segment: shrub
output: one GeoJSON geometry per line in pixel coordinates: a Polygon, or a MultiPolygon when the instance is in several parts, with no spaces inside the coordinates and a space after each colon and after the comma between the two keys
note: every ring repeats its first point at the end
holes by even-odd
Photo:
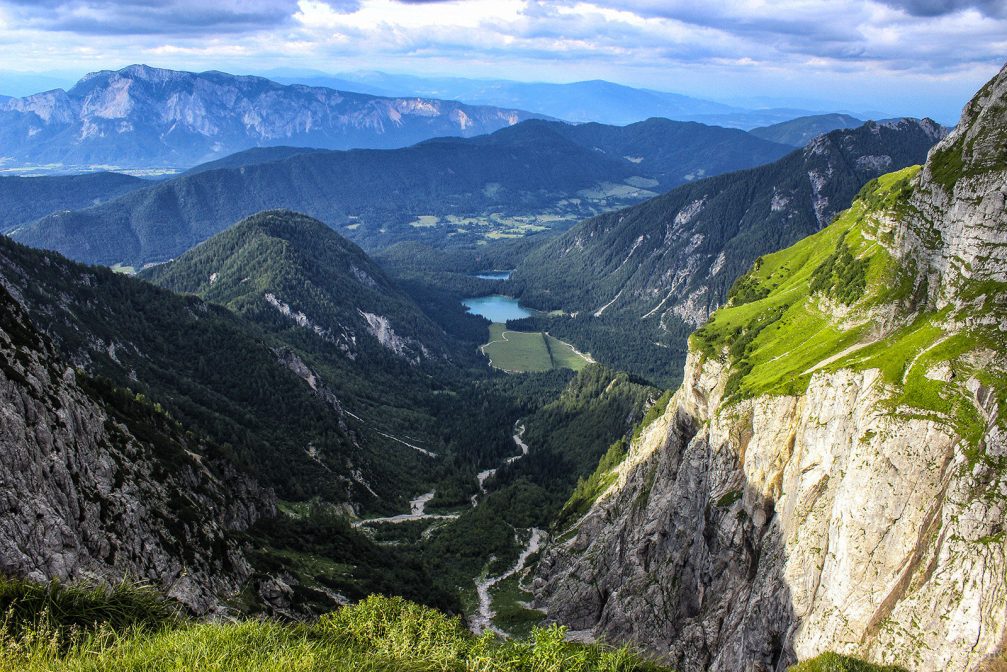
{"type": "Polygon", "coordinates": [[[400,659],[413,658],[429,661],[447,666],[451,661],[458,661],[465,657],[472,645],[472,639],[458,617],[449,617],[433,609],[421,606],[398,597],[388,597],[373,595],[355,605],[344,607],[319,619],[321,627],[349,645],[366,649],[377,655],[400,659]]]}
{"type": "Polygon", "coordinates": [[[813,659],[807,660],[789,668],[788,672],[906,672],[904,668],[893,666],[881,666],[857,659],[828,652],[820,655],[813,659]]]}
{"type": "Polygon", "coordinates": [[[7,637],[19,637],[28,633],[45,632],[64,646],[81,633],[96,631],[103,628],[119,632],[136,628],[152,629],[172,622],[178,618],[175,609],[151,587],[126,581],[110,586],[94,583],[63,584],[57,581],[42,584],[20,579],[0,578],[0,612],[7,637]]]}

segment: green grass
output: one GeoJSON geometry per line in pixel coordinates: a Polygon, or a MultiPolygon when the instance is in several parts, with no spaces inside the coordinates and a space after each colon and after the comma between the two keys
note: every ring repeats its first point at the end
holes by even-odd
{"type": "Polygon", "coordinates": [[[788,672],[906,672],[904,668],[893,666],[882,666],[869,663],[864,661],[830,652],[822,654],[813,659],[802,662],[789,668],[788,672]]]}
{"type": "Polygon", "coordinates": [[[570,345],[543,332],[524,332],[509,330],[502,323],[491,323],[490,328],[490,340],[481,350],[489,358],[492,366],[510,372],[539,372],[562,368],[580,370],[589,364],[588,360],[573,351],[570,345]]]}
{"type": "Polygon", "coordinates": [[[124,581],[114,586],[84,583],[69,585],[54,581],[42,584],[26,580],[0,577],[0,611],[3,629],[8,637],[21,637],[33,632],[45,631],[51,643],[59,650],[84,633],[96,631],[101,625],[120,630],[134,628],[144,629],[158,627],[176,622],[177,616],[176,609],[155,591],[147,586],[124,581]]]}
{"type": "Polygon", "coordinates": [[[564,641],[564,628],[533,629],[528,639],[503,642],[491,634],[476,638],[467,631],[458,619],[398,598],[371,597],[354,606],[345,607],[310,623],[289,624],[266,620],[206,623],[178,620],[149,625],[100,622],[89,632],[81,632],[67,645],[57,635],[63,624],[36,619],[37,626],[15,630],[7,622],[0,630],[0,672],[163,671],[167,672],[196,670],[214,672],[290,671],[365,672],[377,671],[594,672],[656,671],[664,669],[625,649],[578,645],[564,641]]]}
{"type": "Polygon", "coordinates": [[[927,288],[915,284],[916,269],[893,258],[881,242],[892,240],[890,220],[906,216],[918,166],[880,177],[866,186],[852,206],[830,226],[787,249],[760,259],[732,290],[732,303],[715,313],[708,324],[694,334],[690,344],[708,357],[728,357],[732,365],[726,393],[729,402],[764,394],[802,394],[815,371],[878,369],[888,390],[884,410],[894,416],[927,418],[948,426],[965,441],[970,463],[986,458],[979,450],[986,425],[966,384],[973,377],[987,384],[999,398],[1004,398],[1007,373],[976,355],[981,352],[1004,352],[1004,336],[989,326],[962,327],[976,317],[988,318],[1002,310],[996,299],[1004,289],[1000,283],[961,281],[957,294],[965,308],[923,312],[917,307],[927,288]],[[875,310],[898,316],[886,333],[877,333],[875,310]],[[933,379],[927,374],[944,368],[953,372],[949,380],[933,379]]]}
{"type": "Polygon", "coordinates": [[[765,394],[799,394],[805,390],[813,370],[829,358],[868,339],[871,331],[870,308],[905,299],[911,288],[907,273],[875,239],[884,233],[877,224],[878,207],[893,208],[891,193],[906,194],[906,183],[920,168],[913,167],[882,177],[830,226],[785,250],[763,257],[737,284],[733,294],[741,299],[716,312],[708,324],[694,334],[690,343],[709,357],[728,351],[735,369],[728,391],[735,399],[765,394]],[[845,323],[836,320],[829,303],[847,306],[851,312],[845,323]]]}
{"type": "Polygon", "coordinates": [[[527,637],[531,635],[534,628],[540,624],[545,617],[545,613],[528,608],[522,605],[531,601],[533,596],[520,588],[520,580],[518,576],[513,576],[497,584],[491,591],[493,606],[495,613],[493,621],[496,626],[513,637],[527,637]]]}

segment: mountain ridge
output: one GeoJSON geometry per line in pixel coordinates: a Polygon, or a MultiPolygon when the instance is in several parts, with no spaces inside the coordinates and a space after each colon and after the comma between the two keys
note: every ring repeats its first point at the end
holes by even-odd
{"type": "Polygon", "coordinates": [[[141,277],[176,293],[194,294],[265,325],[274,319],[293,328],[307,326],[324,338],[330,339],[351,359],[383,349],[415,365],[432,358],[447,358],[449,350],[444,332],[429,320],[355,244],[349,242],[319,221],[290,211],[266,211],[242,220],[173,261],[144,271],[141,277]],[[378,342],[368,349],[364,341],[368,336],[378,342]]]}
{"type": "Polygon", "coordinates": [[[606,129],[608,152],[594,149],[602,140],[598,127],[568,128],[565,124],[535,120],[472,139],[438,138],[399,150],[310,151],[276,150],[283,158],[262,163],[274,150],[255,150],[246,165],[225,163],[223,168],[191,173],[160,183],[107,204],[73,213],[59,213],[17,228],[11,235],[26,244],[60,251],[79,260],[95,263],[137,265],[168,260],[247,215],[273,208],[293,209],[321,220],[370,249],[410,239],[431,239],[443,245],[455,238],[472,242],[498,235],[521,236],[652,196],[653,190],[686,181],[686,172],[758,164],[785,154],[787,148],[733,130],[700,127],[704,134],[686,123],[655,120],[630,127],[606,129]],[[679,143],[670,149],[642,147],[632,136],[663,137],[679,143]],[[723,153],[697,161],[695,157],[706,144],[706,131],[723,153]],[[642,153],[631,161],[616,149],[634,146],[642,153]],[[740,150],[732,141],[743,140],[740,150]]]}
{"type": "Polygon", "coordinates": [[[5,122],[0,142],[3,153],[18,164],[107,165],[135,168],[184,168],[243,149],[272,144],[293,144],[331,148],[406,146],[426,138],[444,135],[477,135],[542,115],[519,111],[416,98],[386,98],[297,85],[285,86],[260,77],[230,75],[216,71],[195,73],[132,65],[119,70],[90,73],[67,92],[60,89],[0,102],[0,118],[5,122]]]}
{"type": "Polygon", "coordinates": [[[864,183],[889,169],[922,162],[930,148],[945,132],[934,121],[903,120],[884,124],[870,122],[856,129],[832,131],[772,164],[690,183],[636,206],[586,220],[529,254],[510,277],[514,290],[528,305],[541,310],[563,310],[572,317],[535,321],[549,324],[582,348],[605,357],[595,344],[577,342],[575,335],[616,320],[626,320],[662,346],[648,348],[654,358],[677,368],[684,364],[685,336],[724,300],[733,281],[759,256],[821,229],[850,202],[864,183]]]}

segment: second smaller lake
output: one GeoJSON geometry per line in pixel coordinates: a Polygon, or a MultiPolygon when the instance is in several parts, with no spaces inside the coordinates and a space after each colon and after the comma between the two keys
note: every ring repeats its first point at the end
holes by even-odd
{"type": "Polygon", "coordinates": [[[475,277],[488,280],[504,281],[509,279],[513,271],[507,270],[502,271],[496,270],[492,270],[490,271],[485,271],[475,274],[475,277]]]}
{"type": "Polygon", "coordinates": [[[516,320],[534,315],[535,311],[522,307],[516,298],[503,295],[491,295],[466,299],[462,301],[469,312],[482,316],[493,322],[503,323],[509,320],[516,320]]]}

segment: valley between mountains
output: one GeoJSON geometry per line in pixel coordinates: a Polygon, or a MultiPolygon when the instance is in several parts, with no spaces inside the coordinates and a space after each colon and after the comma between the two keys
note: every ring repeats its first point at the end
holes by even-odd
{"type": "Polygon", "coordinates": [[[623,126],[558,121],[538,113],[423,99],[357,94],[214,72],[195,74],[135,66],[88,76],[71,90],[0,101],[1,141],[25,164],[94,157],[169,165],[178,174],[151,180],[115,172],[0,179],[0,507],[0,670],[167,669],[383,670],[994,671],[1007,664],[1007,428],[1007,67],[975,94],[953,130],[923,118],[864,122],[841,113],[798,119],[751,131],[656,118],[623,126]],[[192,112],[169,130],[140,123],[164,107],[192,112]]]}

